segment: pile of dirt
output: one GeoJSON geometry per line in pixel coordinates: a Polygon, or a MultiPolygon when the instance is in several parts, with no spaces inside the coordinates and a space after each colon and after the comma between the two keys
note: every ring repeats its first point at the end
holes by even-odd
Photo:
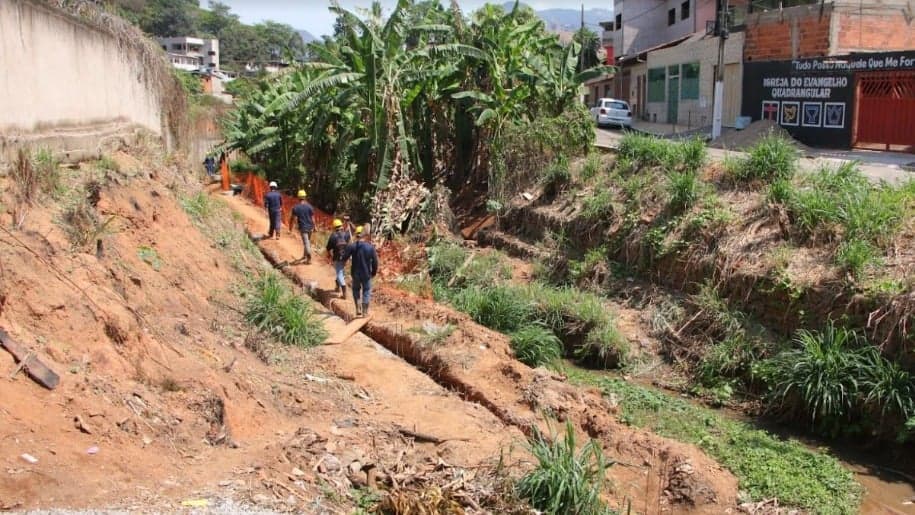
{"type": "Polygon", "coordinates": [[[736,130],[725,133],[720,138],[709,145],[710,147],[731,150],[737,150],[744,151],[749,149],[755,145],[763,138],[770,135],[774,135],[792,142],[800,151],[805,153],[809,150],[807,146],[793,138],[790,133],[775,122],[770,120],[761,120],[750,123],[744,130],[736,130]]]}

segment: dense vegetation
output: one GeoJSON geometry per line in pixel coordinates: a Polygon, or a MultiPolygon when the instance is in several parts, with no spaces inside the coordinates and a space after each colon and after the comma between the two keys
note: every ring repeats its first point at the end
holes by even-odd
{"type": "Polygon", "coordinates": [[[145,32],[154,36],[166,37],[172,36],[213,37],[220,39],[220,57],[221,67],[236,72],[244,71],[245,65],[260,65],[272,61],[304,58],[305,44],[297,31],[288,25],[270,21],[251,25],[241,23],[237,15],[233,14],[229,6],[218,1],[211,1],[208,9],[201,8],[197,0],[111,0],[112,4],[125,19],[137,25],[145,32]]]}
{"type": "Polygon", "coordinates": [[[578,72],[580,44],[562,46],[528,7],[516,7],[508,12],[489,4],[467,18],[454,2],[448,9],[436,1],[399,1],[387,19],[377,1],[365,18],[337,6],[330,8],[338,16],[335,36],[308,46],[312,59],[290,73],[263,83],[242,100],[225,130],[229,148],[240,149],[286,187],[305,186],[317,202],[332,210],[342,202],[357,212],[374,205],[373,219],[383,230],[399,230],[448,201],[440,187],[499,195],[512,169],[519,161],[548,162],[558,155],[584,149],[594,138],[587,114],[578,101],[581,82],[605,71],[599,68],[578,72]]]}

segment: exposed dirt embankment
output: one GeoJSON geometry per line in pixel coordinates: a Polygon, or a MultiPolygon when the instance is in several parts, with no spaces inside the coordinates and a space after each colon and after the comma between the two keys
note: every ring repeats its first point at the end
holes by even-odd
{"type": "MultiPolygon", "coordinates": [[[[685,293],[696,293],[705,282],[714,285],[721,297],[729,299],[733,306],[757,317],[777,334],[786,338],[800,328],[819,327],[829,320],[841,320],[851,327],[860,328],[889,355],[912,367],[911,341],[915,335],[915,294],[866,290],[864,283],[852,284],[848,275],[833,265],[833,251],[829,246],[798,243],[786,234],[786,220],[765,207],[764,194],[736,189],[719,190],[715,208],[695,209],[678,219],[670,219],[662,200],[651,201],[634,215],[626,209],[623,191],[612,191],[606,214],[595,220],[585,207],[588,197],[599,194],[596,190],[576,187],[552,197],[543,195],[530,201],[519,199],[494,227],[479,232],[479,242],[501,248],[518,257],[539,259],[562,271],[570,260],[581,260],[590,250],[601,249],[604,256],[621,265],[621,271],[685,293]]],[[[915,259],[907,239],[880,261],[884,276],[873,280],[902,285],[915,274],[915,259]]]]}
{"type": "MultiPolygon", "coordinates": [[[[622,425],[614,417],[615,407],[594,390],[580,390],[565,384],[561,378],[541,369],[532,369],[514,359],[506,337],[478,325],[464,315],[425,299],[381,285],[376,289],[371,318],[363,329],[371,337],[465,399],[484,406],[506,424],[528,433],[533,426],[545,428],[545,416],[571,421],[577,429],[600,441],[608,457],[618,463],[608,471],[615,484],[612,501],[618,505],[628,499],[640,510],[655,512],[663,508],[679,512],[719,513],[735,505],[737,484],[733,476],[696,448],[622,425]],[[453,327],[453,332],[439,342],[424,338],[422,326],[453,327]]],[[[329,265],[316,262],[310,265],[285,265],[282,270],[290,278],[313,289],[315,296],[336,313],[346,318],[352,317],[352,300],[340,300],[333,291],[333,272],[329,265]]],[[[278,242],[266,240],[257,243],[266,257],[276,263],[283,263],[300,255],[300,242],[288,236],[278,242]]],[[[263,214],[237,197],[231,201],[234,208],[244,215],[250,233],[255,236],[263,231],[263,214]]]]}
{"type": "MultiPolygon", "coordinates": [[[[488,480],[489,465],[522,434],[479,406],[463,400],[360,333],[341,345],[304,349],[276,345],[244,321],[245,299],[239,296],[250,274],[265,270],[265,264],[221,201],[209,201],[183,168],[163,165],[162,156],[138,150],[139,160],[121,152],[105,163],[85,163],[78,169],[65,170],[54,196],[40,194],[30,206],[17,206],[8,177],[0,179],[4,210],[0,216],[0,327],[61,376],[60,385],[50,392],[29,379],[7,352],[0,350],[0,449],[0,509],[67,508],[118,508],[171,512],[187,501],[214,504],[237,501],[282,511],[318,513],[350,512],[357,503],[352,487],[399,485],[399,495],[463,478],[447,495],[499,500],[488,480]],[[436,435],[445,441],[433,444],[410,436],[401,429],[436,435]]],[[[327,313],[323,322],[330,333],[345,326],[341,319],[327,313]]]]}

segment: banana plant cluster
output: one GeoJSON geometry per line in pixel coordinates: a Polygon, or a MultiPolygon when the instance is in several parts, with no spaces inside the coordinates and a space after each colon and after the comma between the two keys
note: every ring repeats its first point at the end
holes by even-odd
{"type": "Polygon", "coordinates": [[[579,71],[579,44],[562,45],[556,36],[548,33],[533,11],[517,4],[510,10],[488,4],[467,18],[454,1],[447,7],[436,1],[400,0],[386,18],[378,2],[359,14],[334,4],[329,8],[337,17],[334,35],[309,45],[310,60],[287,73],[264,81],[240,102],[225,123],[226,149],[239,149],[290,188],[305,185],[321,205],[334,210],[340,202],[351,208],[368,210],[375,195],[387,186],[393,170],[431,189],[440,184],[454,188],[470,183],[485,187],[491,150],[508,124],[523,124],[540,117],[556,117],[576,108],[582,82],[610,71],[606,66],[579,71]]]}

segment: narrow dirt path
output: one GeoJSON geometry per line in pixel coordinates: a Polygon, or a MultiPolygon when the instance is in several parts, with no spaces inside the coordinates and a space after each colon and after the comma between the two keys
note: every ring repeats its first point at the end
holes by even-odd
{"type": "MultiPolygon", "coordinates": [[[[630,499],[639,512],[719,513],[735,505],[737,488],[735,477],[697,449],[619,424],[612,415],[616,408],[596,391],[573,388],[548,371],[530,368],[515,360],[505,336],[480,326],[462,314],[428,300],[379,284],[375,290],[371,319],[364,328],[365,333],[427,374],[439,384],[457,391],[463,398],[483,405],[503,423],[528,433],[535,427],[548,431],[544,415],[563,421],[568,421],[584,433],[601,441],[607,455],[618,463],[608,471],[615,485],[613,503],[619,505],[630,499]],[[430,322],[440,325],[452,324],[456,330],[442,342],[428,344],[415,329],[430,322]]],[[[310,265],[290,265],[282,268],[286,275],[302,285],[316,285],[315,296],[338,315],[350,319],[353,311],[352,300],[341,300],[333,291],[333,269],[319,257],[310,265]]],[[[301,255],[299,236],[286,233],[279,241],[263,240],[257,243],[266,257],[275,263],[293,260],[301,255]]],[[[229,205],[242,216],[249,234],[263,234],[265,219],[261,210],[239,197],[229,198],[229,205]]],[[[372,366],[364,356],[352,359],[340,357],[353,365],[352,373],[364,376],[362,369],[372,366]]],[[[438,424],[419,411],[421,424],[438,424]]]]}

